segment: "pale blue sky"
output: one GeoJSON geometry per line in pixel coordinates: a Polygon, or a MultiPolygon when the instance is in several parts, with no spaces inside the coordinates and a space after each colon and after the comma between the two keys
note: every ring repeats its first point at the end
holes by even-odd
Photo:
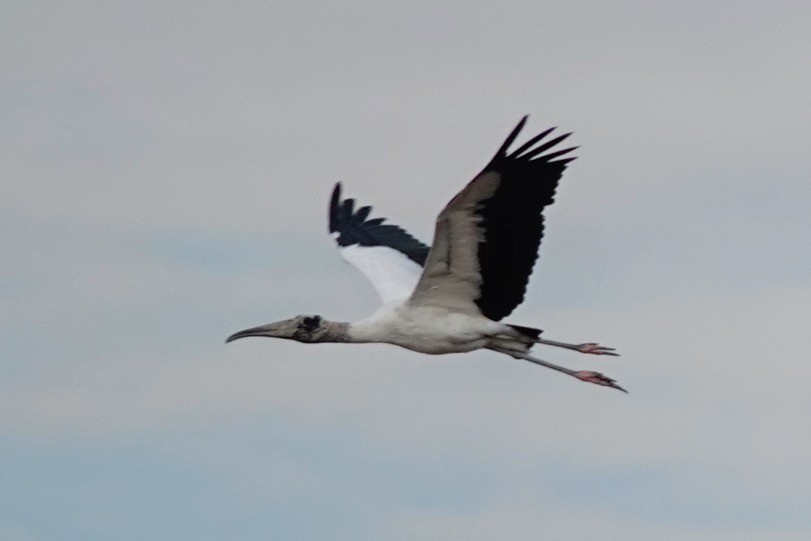
{"type": "Polygon", "coordinates": [[[0,244],[5,255],[0,271],[0,538],[11,541],[140,539],[217,540],[289,539],[715,541],[808,540],[811,488],[807,339],[811,316],[811,184],[811,122],[808,24],[811,8],[796,2],[510,2],[493,3],[293,2],[11,2],[0,19],[0,183],[0,244]],[[326,233],[326,205],[333,182],[343,180],[346,192],[429,242],[434,214],[483,165],[523,114],[531,114],[527,136],[554,124],[573,131],[579,157],[562,180],[527,301],[509,320],[546,329],[549,338],[600,341],[623,352],[617,360],[538,350],[540,357],[575,368],[595,368],[615,377],[632,392],[626,396],[488,353],[433,358],[386,346],[301,345],[260,339],[222,344],[232,331],[306,312],[340,320],[360,318],[376,308],[373,291],[337,256],[326,233]]]}

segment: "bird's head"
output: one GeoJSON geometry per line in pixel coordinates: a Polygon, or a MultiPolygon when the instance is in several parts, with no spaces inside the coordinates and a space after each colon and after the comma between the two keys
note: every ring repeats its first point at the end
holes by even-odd
{"type": "Polygon", "coordinates": [[[245,337],[270,337],[294,340],[305,343],[327,341],[330,330],[320,315],[300,315],[293,318],[243,330],[233,334],[226,339],[226,343],[245,337]]]}

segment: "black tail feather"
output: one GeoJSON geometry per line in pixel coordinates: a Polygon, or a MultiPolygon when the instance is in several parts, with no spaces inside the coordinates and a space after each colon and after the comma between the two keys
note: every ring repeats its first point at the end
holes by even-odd
{"type": "Polygon", "coordinates": [[[540,329],[510,324],[509,326],[528,338],[532,339],[534,341],[538,339],[540,335],[543,331],[540,329]]]}

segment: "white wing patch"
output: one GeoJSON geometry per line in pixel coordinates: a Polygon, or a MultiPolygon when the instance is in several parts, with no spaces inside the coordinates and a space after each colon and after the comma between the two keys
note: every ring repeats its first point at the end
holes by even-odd
{"type": "Polygon", "coordinates": [[[360,271],[372,285],[384,304],[394,301],[404,300],[411,295],[422,273],[422,267],[397,250],[384,246],[362,246],[356,244],[339,248],[339,252],[344,259],[360,271]]]}

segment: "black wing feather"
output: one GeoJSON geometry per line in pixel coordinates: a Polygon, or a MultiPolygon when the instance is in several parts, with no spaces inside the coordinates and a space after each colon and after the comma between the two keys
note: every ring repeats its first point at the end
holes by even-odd
{"type": "Polygon", "coordinates": [[[338,233],[336,240],[339,246],[348,246],[356,244],[362,246],[385,246],[397,250],[419,265],[424,266],[430,248],[415,238],[403,229],[395,225],[389,224],[384,224],[385,218],[366,219],[373,208],[367,205],[354,212],[355,200],[351,198],[341,201],[341,183],[337,182],[331,196],[329,219],[329,233],[338,233]]]}
{"type": "Polygon", "coordinates": [[[575,158],[553,159],[573,151],[574,147],[544,155],[539,155],[565,139],[571,134],[562,135],[532,148],[553,130],[548,130],[533,138],[509,155],[507,150],[526,121],[525,116],[512,132],[482,173],[493,172],[500,174],[500,183],[493,196],[479,204],[477,212],[481,219],[480,226],[484,229],[485,238],[480,242],[478,256],[483,283],[476,303],[484,316],[497,321],[509,315],[523,300],[527,284],[537,258],[544,229],[543,209],[553,203],[555,191],[566,165],[575,158]]]}

